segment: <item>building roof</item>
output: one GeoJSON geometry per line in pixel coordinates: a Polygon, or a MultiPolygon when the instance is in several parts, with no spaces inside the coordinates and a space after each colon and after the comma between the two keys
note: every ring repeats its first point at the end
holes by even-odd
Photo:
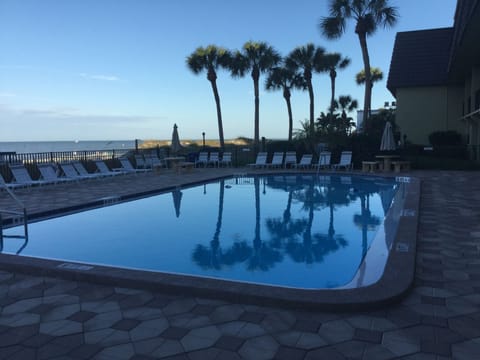
{"type": "Polygon", "coordinates": [[[436,86],[446,84],[448,77],[448,68],[450,56],[450,51],[454,28],[442,28],[436,29],[402,32],[397,33],[394,46],[387,84],[387,87],[394,96],[397,88],[402,87],[436,86]]]}

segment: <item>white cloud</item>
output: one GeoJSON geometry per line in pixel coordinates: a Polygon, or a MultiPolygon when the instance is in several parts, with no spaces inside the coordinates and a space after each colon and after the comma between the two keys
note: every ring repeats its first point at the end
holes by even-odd
{"type": "Polygon", "coordinates": [[[84,78],[95,80],[108,81],[120,81],[120,78],[116,76],[112,75],[93,74],[81,73],[79,75],[84,78]]]}

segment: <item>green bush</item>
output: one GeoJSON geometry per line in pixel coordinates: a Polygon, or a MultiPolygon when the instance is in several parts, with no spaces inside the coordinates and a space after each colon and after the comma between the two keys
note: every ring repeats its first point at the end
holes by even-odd
{"type": "Polygon", "coordinates": [[[432,132],[429,136],[429,141],[431,145],[435,147],[438,146],[458,146],[462,144],[462,138],[461,134],[452,130],[447,131],[440,131],[432,132]]]}

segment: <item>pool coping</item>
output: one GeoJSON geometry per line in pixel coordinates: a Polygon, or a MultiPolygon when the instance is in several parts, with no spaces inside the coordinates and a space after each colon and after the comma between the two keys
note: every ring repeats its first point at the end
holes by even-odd
{"type": "MultiPolygon", "coordinates": [[[[397,232],[382,277],[374,284],[365,287],[344,289],[298,289],[248,283],[211,278],[113,267],[6,254],[0,254],[0,269],[31,273],[38,275],[58,277],[78,281],[84,281],[123,287],[128,287],[173,293],[177,295],[206,297],[236,302],[245,302],[259,305],[292,307],[305,309],[341,311],[376,308],[398,301],[406,295],[414,283],[416,247],[421,181],[417,178],[406,176],[397,178],[405,183],[404,209],[408,209],[399,220],[397,232]]],[[[152,191],[120,197],[124,201],[170,191],[179,186],[171,186],[152,191]]],[[[104,200],[90,204],[90,207],[105,206],[104,200]]],[[[64,210],[68,212],[79,211],[79,205],[64,210]]],[[[266,173],[249,171],[240,175],[260,174],[272,174],[266,173]]],[[[186,187],[200,183],[198,181],[180,185],[186,187]]],[[[54,216],[61,212],[57,210],[43,216],[54,216]]],[[[341,174],[356,176],[363,174],[343,172],[341,174]]],[[[225,176],[210,178],[208,181],[214,181],[225,176]]]]}

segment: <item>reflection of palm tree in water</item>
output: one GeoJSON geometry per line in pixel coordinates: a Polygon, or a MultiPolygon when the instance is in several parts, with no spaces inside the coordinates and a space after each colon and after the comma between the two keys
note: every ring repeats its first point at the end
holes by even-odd
{"type": "Polygon", "coordinates": [[[362,193],[359,194],[361,205],[361,214],[354,214],[354,222],[356,225],[361,227],[362,233],[362,259],[364,258],[366,253],[368,249],[368,230],[372,231],[376,229],[380,224],[380,219],[376,216],[372,216],[370,209],[369,195],[362,193]]]}
{"type": "Polygon", "coordinates": [[[210,269],[221,269],[223,265],[232,265],[236,262],[243,262],[250,256],[251,251],[245,242],[235,243],[231,248],[224,252],[223,253],[220,244],[220,238],[223,216],[225,181],[221,179],[219,186],[219,196],[217,220],[214,234],[209,247],[199,244],[195,249],[192,256],[195,262],[203,268],[210,269]]]}
{"type": "Polygon", "coordinates": [[[321,194],[312,182],[308,185],[307,189],[303,190],[298,196],[300,200],[304,202],[304,209],[308,211],[308,218],[305,222],[303,234],[303,241],[301,244],[295,241],[290,241],[287,245],[286,249],[294,261],[299,262],[304,262],[308,264],[315,262],[322,262],[326,254],[332,252],[337,251],[339,248],[347,245],[347,241],[341,236],[334,236],[335,233],[333,225],[333,209],[335,203],[331,197],[329,203],[325,194],[321,194]],[[312,235],[312,229],[315,211],[318,210],[321,204],[329,205],[330,209],[330,220],[328,234],[322,234],[316,233],[312,235]]]}
{"type": "Polygon", "coordinates": [[[286,208],[283,213],[283,218],[272,218],[266,219],[266,224],[267,228],[272,236],[272,246],[275,248],[281,248],[283,240],[288,239],[294,238],[298,235],[301,234],[306,225],[306,221],[302,219],[292,221],[291,216],[291,207],[293,194],[293,190],[291,188],[288,192],[288,197],[287,204],[286,208]]]}
{"type": "Polygon", "coordinates": [[[255,196],[255,231],[253,243],[253,256],[249,259],[248,270],[255,270],[259,269],[265,271],[272,267],[277,262],[282,261],[282,254],[261,241],[261,225],[260,221],[261,217],[260,210],[260,179],[256,177],[254,178],[255,196]]]}

